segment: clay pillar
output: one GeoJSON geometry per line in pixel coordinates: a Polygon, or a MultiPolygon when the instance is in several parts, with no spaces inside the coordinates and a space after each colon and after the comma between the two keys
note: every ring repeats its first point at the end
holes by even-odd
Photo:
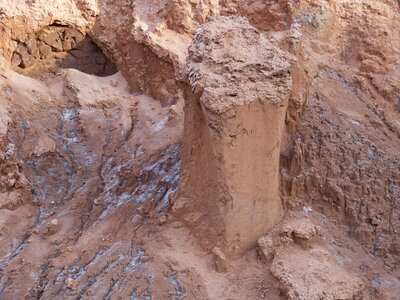
{"type": "Polygon", "coordinates": [[[244,19],[237,17],[221,17],[206,24],[198,30],[189,50],[189,59],[187,69],[189,83],[186,96],[185,125],[182,160],[182,177],[179,196],[174,206],[175,214],[188,225],[204,247],[210,250],[218,246],[228,257],[237,257],[253,247],[259,237],[271,228],[282,216],[283,210],[279,192],[279,168],[280,146],[286,111],[291,90],[290,64],[286,54],[273,45],[244,19]]]}

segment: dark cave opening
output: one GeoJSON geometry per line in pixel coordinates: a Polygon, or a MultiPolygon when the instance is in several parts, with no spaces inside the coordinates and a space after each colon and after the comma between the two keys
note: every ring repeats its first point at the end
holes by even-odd
{"type": "Polygon", "coordinates": [[[72,68],[88,74],[99,76],[109,76],[115,74],[117,71],[115,64],[107,58],[100,48],[90,37],[86,36],[76,29],[70,27],[57,25],[51,25],[44,28],[35,34],[27,37],[24,41],[18,43],[17,47],[13,54],[11,63],[14,69],[22,74],[34,77],[40,77],[50,73],[57,73],[61,69],[72,68]]]}

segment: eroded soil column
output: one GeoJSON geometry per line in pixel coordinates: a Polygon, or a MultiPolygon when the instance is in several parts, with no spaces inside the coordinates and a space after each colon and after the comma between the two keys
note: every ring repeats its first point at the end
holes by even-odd
{"type": "Polygon", "coordinates": [[[275,46],[244,19],[237,17],[220,17],[206,24],[198,30],[189,50],[189,58],[187,70],[190,86],[187,91],[185,113],[185,131],[182,162],[182,178],[179,197],[174,205],[175,214],[188,225],[199,239],[201,244],[209,250],[217,246],[229,257],[237,257],[254,246],[259,236],[272,227],[283,214],[278,182],[281,135],[291,89],[290,63],[288,56],[275,46]]]}

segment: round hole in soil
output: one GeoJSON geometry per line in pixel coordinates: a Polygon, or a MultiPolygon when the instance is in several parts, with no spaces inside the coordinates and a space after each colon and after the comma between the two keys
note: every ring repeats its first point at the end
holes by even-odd
{"type": "Polygon", "coordinates": [[[18,72],[33,77],[40,77],[59,72],[60,69],[69,68],[76,69],[82,72],[98,76],[108,76],[116,73],[117,69],[113,62],[108,59],[97,45],[88,37],[84,35],[79,31],[70,27],[55,25],[50,25],[33,35],[28,37],[23,41],[18,43],[17,49],[14,52],[12,58],[12,66],[18,72]]]}

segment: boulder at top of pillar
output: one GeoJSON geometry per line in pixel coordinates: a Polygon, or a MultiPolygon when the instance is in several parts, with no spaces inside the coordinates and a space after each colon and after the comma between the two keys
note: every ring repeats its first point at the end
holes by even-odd
{"type": "Polygon", "coordinates": [[[230,258],[238,257],[255,246],[259,237],[275,225],[283,213],[279,190],[279,168],[280,146],[288,100],[291,92],[290,57],[249,24],[247,20],[240,17],[218,17],[198,29],[189,50],[189,57],[187,65],[188,84],[186,96],[185,127],[182,160],[182,177],[179,196],[174,205],[175,214],[188,226],[197,237],[201,245],[210,251],[217,246],[230,258]]]}

